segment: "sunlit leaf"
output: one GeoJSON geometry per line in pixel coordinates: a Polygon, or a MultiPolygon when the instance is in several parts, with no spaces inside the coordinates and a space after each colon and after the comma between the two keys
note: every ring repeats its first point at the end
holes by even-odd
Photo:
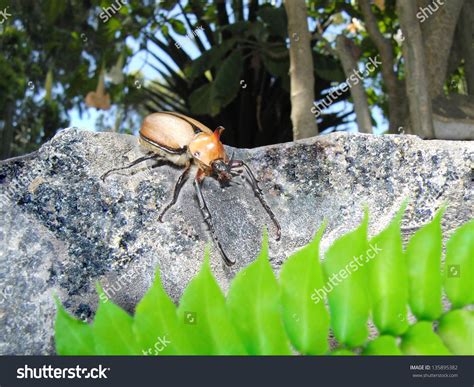
{"type": "Polygon", "coordinates": [[[197,276],[188,285],[180,301],[178,312],[182,332],[188,339],[193,349],[193,354],[212,355],[240,355],[247,353],[231,321],[230,315],[226,307],[224,297],[216,281],[211,272],[209,264],[209,251],[207,250],[202,268],[197,276]]]}
{"type": "Polygon", "coordinates": [[[441,318],[438,328],[438,334],[441,338],[448,349],[455,355],[474,355],[474,311],[462,310],[455,310],[450,312],[449,312],[441,318]]]}
{"type": "Polygon", "coordinates": [[[149,355],[168,355],[185,353],[189,351],[184,335],[179,331],[176,307],[163,288],[160,279],[159,271],[157,269],[155,279],[151,287],[146,293],[136,308],[133,324],[133,330],[142,354],[149,355]]]}
{"type": "Polygon", "coordinates": [[[451,354],[447,347],[443,343],[439,336],[434,333],[431,322],[421,321],[410,327],[403,337],[400,345],[402,352],[406,355],[423,355],[427,356],[432,355],[449,355],[451,354]]]}
{"type": "Polygon", "coordinates": [[[357,355],[353,352],[349,350],[345,349],[336,349],[329,353],[330,356],[354,356],[357,355]]]}
{"type": "Polygon", "coordinates": [[[113,17],[108,20],[107,25],[106,23],[108,33],[112,36],[118,31],[120,30],[122,25],[120,21],[116,18],[113,18],[113,17]]]}
{"type": "Polygon", "coordinates": [[[286,330],[291,341],[296,350],[303,354],[322,354],[328,351],[329,314],[324,305],[325,300],[313,296],[315,290],[323,288],[323,276],[319,256],[319,244],[326,225],[322,225],[313,240],[306,246],[288,258],[281,268],[280,277],[280,283],[284,321],[286,330]]]}
{"type": "Polygon", "coordinates": [[[474,219],[456,230],[447,243],[446,250],[446,257],[444,275],[444,287],[447,294],[454,307],[459,308],[474,303],[474,219]]]}
{"type": "Polygon", "coordinates": [[[131,355],[142,354],[133,334],[133,319],[129,314],[109,300],[103,290],[98,286],[99,297],[100,301],[92,327],[95,343],[96,353],[100,355],[131,355]]]}
{"type": "Polygon", "coordinates": [[[370,260],[368,252],[374,249],[368,247],[367,237],[368,215],[366,210],[362,224],[355,230],[341,237],[327,250],[323,264],[326,283],[322,291],[328,296],[331,315],[331,326],[338,341],[350,347],[362,345],[367,338],[368,334],[367,322],[370,308],[369,300],[366,287],[368,278],[366,267],[370,260]]]}
{"type": "Polygon", "coordinates": [[[369,342],[367,346],[363,351],[363,355],[367,355],[371,356],[378,355],[403,355],[399,348],[397,343],[397,339],[392,336],[385,335],[378,337],[374,340],[369,342]]]}
{"type": "Polygon", "coordinates": [[[55,326],[55,338],[56,352],[60,355],[95,355],[95,350],[92,329],[90,325],[69,315],[60,302],[57,299],[57,312],[55,326]]]}
{"type": "Polygon", "coordinates": [[[183,36],[187,34],[186,28],[183,22],[177,19],[171,19],[170,22],[173,29],[176,33],[183,36]]]}
{"type": "Polygon", "coordinates": [[[232,321],[239,333],[249,354],[256,355],[283,355],[292,354],[285,332],[281,318],[280,301],[278,284],[268,260],[268,237],[265,231],[262,244],[262,249],[258,258],[244,270],[237,274],[232,283],[227,298],[227,304],[232,316],[232,321]]]}
{"type": "Polygon", "coordinates": [[[441,209],[430,223],[419,229],[413,236],[408,244],[406,250],[409,278],[409,300],[411,309],[414,315],[419,319],[433,320],[439,317],[442,311],[441,296],[441,262],[442,240],[441,219],[444,209],[441,209]]]}
{"type": "Polygon", "coordinates": [[[369,266],[369,284],[374,324],[375,324],[381,334],[389,334],[398,335],[404,333],[408,327],[407,316],[408,292],[408,273],[406,259],[403,253],[400,225],[407,203],[405,202],[388,227],[370,241],[373,246],[377,246],[380,250],[369,266]]]}

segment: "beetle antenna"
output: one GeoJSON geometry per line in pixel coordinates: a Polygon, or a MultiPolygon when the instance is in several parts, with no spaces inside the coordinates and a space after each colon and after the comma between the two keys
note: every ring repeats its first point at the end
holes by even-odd
{"type": "Polygon", "coordinates": [[[227,170],[230,174],[231,172],[232,166],[234,159],[235,151],[233,151],[231,155],[231,157],[229,161],[226,165],[227,165],[227,170]]]}
{"type": "Polygon", "coordinates": [[[116,172],[122,170],[128,169],[142,162],[153,159],[157,157],[157,154],[156,154],[152,152],[148,152],[146,156],[143,156],[135,160],[128,165],[123,167],[112,169],[104,173],[101,177],[101,178],[104,182],[105,180],[111,173],[116,172]]]}

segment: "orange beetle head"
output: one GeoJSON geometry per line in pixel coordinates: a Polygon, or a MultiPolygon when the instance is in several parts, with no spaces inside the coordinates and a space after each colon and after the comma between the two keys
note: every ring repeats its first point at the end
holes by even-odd
{"type": "Polygon", "coordinates": [[[220,136],[224,129],[221,125],[212,133],[200,132],[190,143],[188,147],[189,151],[194,159],[197,160],[200,165],[207,173],[216,175],[219,181],[225,182],[230,180],[232,176],[230,173],[227,156],[223,145],[220,140],[220,136]]]}

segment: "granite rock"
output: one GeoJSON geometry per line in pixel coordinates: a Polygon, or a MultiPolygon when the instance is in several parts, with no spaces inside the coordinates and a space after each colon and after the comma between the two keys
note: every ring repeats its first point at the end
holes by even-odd
{"type": "MultiPolygon", "coordinates": [[[[165,288],[176,302],[188,283],[199,270],[205,248],[211,238],[199,210],[192,182],[193,171],[177,204],[165,216],[163,224],[158,221],[159,209],[169,201],[180,168],[168,165],[154,166],[152,161],[112,175],[104,182],[99,178],[107,170],[125,165],[145,153],[134,136],[109,133],[98,133],[71,128],[62,131],[36,153],[23,158],[7,160],[0,165],[0,210],[3,220],[0,232],[0,354],[54,354],[55,294],[71,313],[87,321],[93,316],[97,303],[96,283],[100,282],[111,299],[131,312],[152,282],[155,270],[159,267],[165,288]]],[[[370,233],[375,234],[385,227],[406,198],[411,198],[402,226],[405,240],[417,229],[431,220],[435,212],[444,204],[449,205],[442,221],[445,239],[459,226],[474,217],[474,142],[424,141],[414,136],[381,136],[335,133],[294,142],[251,149],[235,149],[235,157],[245,159],[254,170],[266,199],[283,227],[281,241],[274,241],[275,229],[247,182],[241,177],[224,189],[213,179],[205,179],[204,193],[215,222],[218,235],[227,253],[238,261],[232,268],[224,265],[217,249],[211,242],[211,268],[224,292],[236,273],[255,259],[259,249],[263,227],[269,226],[271,263],[276,273],[287,257],[310,240],[325,218],[329,222],[322,243],[322,252],[338,237],[357,226],[361,219],[365,204],[370,208],[370,233]]]]}

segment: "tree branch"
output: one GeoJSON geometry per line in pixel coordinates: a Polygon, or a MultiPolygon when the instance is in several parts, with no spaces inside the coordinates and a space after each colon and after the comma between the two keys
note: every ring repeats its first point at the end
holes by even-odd
{"type": "MultiPolygon", "coordinates": [[[[366,133],[372,133],[372,125],[367,98],[362,82],[360,80],[349,85],[354,104],[359,132],[366,133]]],[[[351,40],[342,35],[339,35],[336,40],[336,49],[340,59],[347,79],[354,73],[358,71],[357,59],[354,56],[351,47],[355,45],[351,40]]]]}
{"type": "Polygon", "coordinates": [[[382,75],[388,95],[389,109],[389,133],[397,133],[397,128],[404,124],[403,108],[404,104],[403,96],[401,93],[400,83],[397,75],[394,69],[394,56],[391,42],[383,36],[377,24],[376,17],[372,11],[370,1],[368,0],[357,0],[363,17],[367,31],[370,37],[380,54],[380,58],[382,62],[382,75]]]}

